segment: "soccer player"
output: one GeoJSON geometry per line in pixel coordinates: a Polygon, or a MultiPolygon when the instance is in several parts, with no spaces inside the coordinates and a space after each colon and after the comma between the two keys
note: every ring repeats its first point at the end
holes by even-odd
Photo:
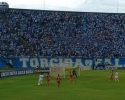
{"type": "Polygon", "coordinates": [[[59,88],[61,79],[59,75],[59,73],[57,77],[58,78],[56,78],[58,86],[59,88]]]}
{"type": "Polygon", "coordinates": [[[110,78],[109,81],[113,80],[114,73],[113,69],[110,74],[110,78]]]}
{"type": "Polygon", "coordinates": [[[118,72],[116,70],[115,75],[115,82],[119,82],[118,76],[118,72]]]}
{"type": "Polygon", "coordinates": [[[42,83],[43,77],[44,77],[42,73],[39,75],[38,85],[39,87],[42,83]]]}
{"type": "Polygon", "coordinates": [[[75,69],[74,68],[72,72],[74,77],[74,75],[75,75],[77,79],[77,73],[75,69]]]}
{"type": "Polygon", "coordinates": [[[48,86],[50,86],[50,77],[49,72],[46,76],[46,81],[48,86]]]}
{"type": "Polygon", "coordinates": [[[73,78],[73,75],[71,71],[70,70],[69,78],[68,76],[69,81],[73,83],[74,85],[74,82],[72,78],[73,78]]]}

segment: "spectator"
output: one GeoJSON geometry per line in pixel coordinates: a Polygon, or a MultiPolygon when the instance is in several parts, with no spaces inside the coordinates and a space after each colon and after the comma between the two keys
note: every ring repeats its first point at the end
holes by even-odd
{"type": "Polygon", "coordinates": [[[0,52],[1,52],[0,56],[10,57],[33,56],[48,56],[55,57],[59,56],[64,57],[70,57],[74,56],[81,57],[104,57],[108,58],[125,57],[125,34],[124,36],[125,28],[125,14],[121,14],[97,13],[88,13],[68,12],[46,11],[30,10],[10,9],[8,12],[4,13],[4,15],[9,25],[9,28],[6,22],[2,19],[0,19],[0,52]],[[19,39],[18,35],[22,37],[28,44],[28,47],[25,47],[23,43],[19,39]],[[34,51],[34,55],[29,54],[30,50],[30,49],[34,51]],[[13,34],[12,30],[14,30],[17,34],[13,34]]]}

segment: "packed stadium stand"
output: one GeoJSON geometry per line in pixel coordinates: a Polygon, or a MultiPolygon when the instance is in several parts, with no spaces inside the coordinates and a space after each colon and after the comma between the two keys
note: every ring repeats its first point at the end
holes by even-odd
{"type": "Polygon", "coordinates": [[[32,10],[20,9],[10,9],[7,11],[1,11],[0,14],[0,57],[33,57],[37,56],[42,57],[42,56],[59,57],[71,57],[75,56],[80,57],[85,57],[112,58],[118,58],[125,57],[125,14],[103,13],[78,12],[74,12],[52,11],[32,10]]]}

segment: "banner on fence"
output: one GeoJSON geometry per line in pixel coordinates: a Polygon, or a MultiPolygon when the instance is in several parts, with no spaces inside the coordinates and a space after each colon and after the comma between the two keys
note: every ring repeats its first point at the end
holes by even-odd
{"type": "MultiPolygon", "coordinates": [[[[24,58],[20,57],[18,58],[0,58],[0,66],[1,64],[0,68],[36,68],[36,66],[39,66],[39,68],[46,67],[62,67],[66,65],[67,66],[87,67],[90,66],[93,70],[94,68],[101,69],[97,67],[94,66],[96,66],[100,63],[106,63],[119,67],[125,67],[125,58],[113,58],[109,59],[105,58],[77,58],[73,57],[69,58],[58,58],[42,57],[34,58],[22,57],[24,58]]],[[[102,66],[102,70],[103,68],[105,66],[102,66]]]]}

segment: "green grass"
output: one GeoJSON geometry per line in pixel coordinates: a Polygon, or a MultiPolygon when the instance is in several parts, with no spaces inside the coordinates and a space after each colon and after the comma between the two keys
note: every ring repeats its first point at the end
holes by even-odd
{"type": "Polygon", "coordinates": [[[44,78],[43,85],[39,86],[37,85],[38,79],[38,74],[35,74],[23,76],[17,76],[5,78],[1,78],[0,81],[0,100],[125,100],[125,80],[124,75],[125,77],[125,71],[123,70],[117,71],[119,72],[119,76],[120,82],[109,81],[109,79],[110,71],[98,70],[93,70],[89,71],[83,71],[82,70],[81,75],[77,80],[74,76],[74,79],[75,83],[73,84],[69,82],[68,82],[67,78],[61,80],[61,86],[59,87],[57,87],[56,81],[53,77],[51,80],[51,86],[47,86],[46,84],[46,80],[44,78]]]}

